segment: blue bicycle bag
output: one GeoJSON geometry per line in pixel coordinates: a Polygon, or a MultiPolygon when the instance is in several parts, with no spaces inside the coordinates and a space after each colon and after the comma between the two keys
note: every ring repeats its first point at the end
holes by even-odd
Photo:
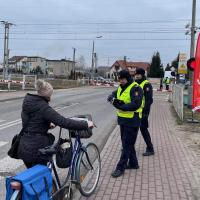
{"type": "Polygon", "coordinates": [[[11,197],[13,192],[12,188],[10,187],[10,183],[13,181],[17,181],[21,182],[22,186],[22,200],[49,200],[51,199],[52,189],[52,175],[50,170],[47,166],[41,165],[37,165],[24,171],[20,173],[13,177],[10,177],[6,178],[6,188],[7,192],[6,196],[6,200],[10,200],[11,197]]]}

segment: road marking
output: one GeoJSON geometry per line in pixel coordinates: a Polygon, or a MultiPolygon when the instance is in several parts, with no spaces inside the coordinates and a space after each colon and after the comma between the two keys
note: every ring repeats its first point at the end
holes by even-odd
{"type": "MultiPolygon", "coordinates": [[[[2,124],[0,126],[0,130],[4,130],[3,129],[11,127],[17,125],[21,123],[21,119],[18,119],[16,120],[2,124]]],[[[59,107],[54,110],[58,111],[63,110],[63,109],[75,106],[81,103],[73,103],[73,104],[62,107],[59,107]]]]}
{"type": "Polygon", "coordinates": [[[0,130],[4,130],[3,129],[11,127],[15,125],[21,124],[21,120],[14,123],[11,123],[7,125],[5,125],[2,127],[0,127],[0,130]]]}
{"type": "Polygon", "coordinates": [[[1,123],[0,127],[8,125],[14,123],[21,121],[21,119],[18,119],[16,120],[2,124],[1,123]]]}
{"type": "Polygon", "coordinates": [[[0,147],[5,145],[9,143],[8,142],[2,141],[0,141],[0,147]]]}
{"type": "Polygon", "coordinates": [[[60,107],[54,110],[57,110],[55,111],[63,110],[63,109],[71,107],[79,104],[80,103],[73,103],[73,104],[62,107],[60,107]]]}
{"type": "Polygon", "coordinates": [[[6,172],[11,172],[15,170],[21,166],[23,165],[23,161],[21,160],[19,160],[13,159],[8,156],[4,157],[4,158],[0,160],[0,171],[1,173],[6,172]]]}

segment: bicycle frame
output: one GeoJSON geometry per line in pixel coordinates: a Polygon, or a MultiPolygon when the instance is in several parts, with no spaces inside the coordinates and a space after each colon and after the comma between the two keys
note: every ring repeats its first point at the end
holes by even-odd
{"type": "Polygon", "coordinates": [[[69,182],[70,184],[73,183],[77,184],[76,175],[76,167],[79,156],[80,150],[84,148],[81,142],[80,136],[77,134],[75,139],[74,144],[72,147],[72,158],[68,173],[66,178],[63,184],[61,186],[61,184],[53,159],[50,161],[50,165],[49,167],[53,170],[55,177],[58,190],[62,188],[64,186],[69,182]]]}

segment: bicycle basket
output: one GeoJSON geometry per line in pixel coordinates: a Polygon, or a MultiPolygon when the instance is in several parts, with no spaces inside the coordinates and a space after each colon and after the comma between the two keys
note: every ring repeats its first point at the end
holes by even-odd
{"type": "Polygon", "coordinates": [[[92,130],[90,129],[86,129],[88,130],[76,130],[78,131],[73,130],[69,130],[69,132],[72,138],[75,138],[78,134],[80,137],[81,138],[90,138],[92,135],[92,130]]]}
{"type": "Polygon", "coordinates": [[[72,158],[72,144],[71,140],[70,142],[64,139],[60,138],[59,141],[58,150],[56,154],[56,165],[60,168],[68,168],[70,166],[72,158]]]}
{"type": "MultiPolygon", "coordinates": [[[[69,130],[69,133],[72,138],[75,138],[78,134],[80,137],[81,138],[89,138],[91,137],[93,133],[92,134],[92,129],[89,128],[85,130],[69,130]]],[[[87,114],[83,115],[77,115],[72,118],[73,119],[74,119],[78,120],[80,117],[80,120],[85,120],[83,119],[88,120],[92,120],[92,118],[90,114],[87,114]]]]}

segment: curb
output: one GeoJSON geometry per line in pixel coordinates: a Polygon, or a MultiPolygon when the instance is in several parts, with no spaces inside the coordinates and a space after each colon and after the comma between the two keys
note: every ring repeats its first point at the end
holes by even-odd
{"type": "Polygon", "coordinates": [[[21,97],[17,97],[5,99],[0,100],[0,102],[10,101],[19,99],[23,99],[25,97],[23,96],[21,97]]]}
{"type": "MultiPolygon", "coordinates": [[[[112,142],[113,138],[119,131],[119,127],[117,124],[116,126],[112,132],[111,132],[110,136],[109,136],[107,141],[104,146],[100,154],[101,162],[102,160],[102,159],[106,153],[106,152],[108,148],[112,142]]],[[[73,194],[73,198],[74,200],[78,200],[82,197],[83,197],[80,193],[78,189],[75,189],[74,193],[73,194]]],[[[97,184],[97,188],[98,190],[98,186],[97,184]]],[[[101,177],[101,174],[100,175],[101,177]]]]}

